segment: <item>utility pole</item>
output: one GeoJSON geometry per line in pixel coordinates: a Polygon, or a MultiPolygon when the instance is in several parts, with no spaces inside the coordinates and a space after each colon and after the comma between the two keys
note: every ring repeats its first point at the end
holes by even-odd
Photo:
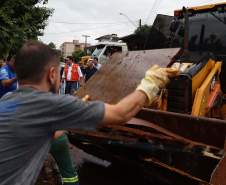
{"type": "Polygon", "coordinates": [[[140,18],[139,20],[139,28],[141,31],[142,24],[142,20],[140,18]]]}
{"type": "Polygon", "coordinates": [[[189,45],[189,17],[187,8],[183,7],[183,13],[185,21],[184,20],[185,24],[184,22],[185,26],[183,27],[185,27],[184,36],[184,46],[183,50],[184,48],[184,53],[188,53],[189,45]]]}
{"type": "Polygon", "coordinates": [[[88,35],[82,35],[85,39],[85,45],[84,49],[86,56],[87,54],[87,38],[91,36],[88,35]]]}

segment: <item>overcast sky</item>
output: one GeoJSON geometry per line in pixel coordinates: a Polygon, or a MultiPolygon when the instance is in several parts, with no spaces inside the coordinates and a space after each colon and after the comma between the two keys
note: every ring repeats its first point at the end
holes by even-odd
{"type": "Polygon", "coordinates": [[[59,47],[63,42],[76,39],[84,42],[82,35],[89,35],[88,42],[93,44],[96,43],[95,38],[107,34],[115,33],[119,36],[124,36],[133,33],[137,24],[138,27],[138,20],[142,18],[142,24],[152,24],[157,13],[172,15],[174,10],[186,6],[186,7],[219,2],[225,2],[221,0],[49,0],[47,7],[55,9],[51,18],[49,19],[48,24],[44,32],[44,36],[39,38],[46,43],[53,42],[59,47]],[[120,12],[126,15],[126,16],[120,15],[120,12]]]}

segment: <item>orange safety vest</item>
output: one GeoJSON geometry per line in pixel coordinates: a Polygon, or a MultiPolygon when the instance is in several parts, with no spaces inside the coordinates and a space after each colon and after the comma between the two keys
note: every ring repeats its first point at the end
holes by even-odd
{"type": "Polygon", "coordinates": [[[64,71],[65,69],[65,77],[66,81],[79,81],[79,76],[78,69],[79,65],[77,64],[72,64],[71,79],[68,79],[68,73],[69,67],[66,63],[65,67],[64,71]]]}

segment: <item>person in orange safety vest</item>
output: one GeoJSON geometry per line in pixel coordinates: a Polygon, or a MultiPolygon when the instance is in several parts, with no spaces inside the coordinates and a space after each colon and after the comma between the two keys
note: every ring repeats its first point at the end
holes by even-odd
{"type": "Polygon", "coordinates": [[[75,93],[80,86],[80,82],[82,81],[83,77],[83,75],[79,66],[76,62],[75,64],[72,56],[68,56],[66,59],[66,61],[63,75],[63,79],[66,81],[65,94],[71,94],[71,95],[75,93]]]}

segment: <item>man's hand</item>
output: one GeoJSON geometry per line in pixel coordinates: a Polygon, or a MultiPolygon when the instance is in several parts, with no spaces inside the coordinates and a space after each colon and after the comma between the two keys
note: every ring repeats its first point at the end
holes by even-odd
{"type": "Polygon", "coordinates": [[[89,95],[85,95],[82,99],[83,102],[88,102],[90,100],[90,96],[89,95]]]}
{"type": "Polygon", "coordinates": [[[164,88],[169,81],[169,77],[174,76],[179,72],[175,69],[171,68],[160,68],[159,66],[155,65],[149,69],[146,73],[140,84],[137,88],[137,90],[144,92],[148,98],[148,105],[151,105],[155,97],[161,88],[164,88]]]}
{"type": "Polygon", "coordinates": [[[56,139],[60,137],[65,134],[65,131],[56,131],[54,134],[54,139],[56,139]]]}

